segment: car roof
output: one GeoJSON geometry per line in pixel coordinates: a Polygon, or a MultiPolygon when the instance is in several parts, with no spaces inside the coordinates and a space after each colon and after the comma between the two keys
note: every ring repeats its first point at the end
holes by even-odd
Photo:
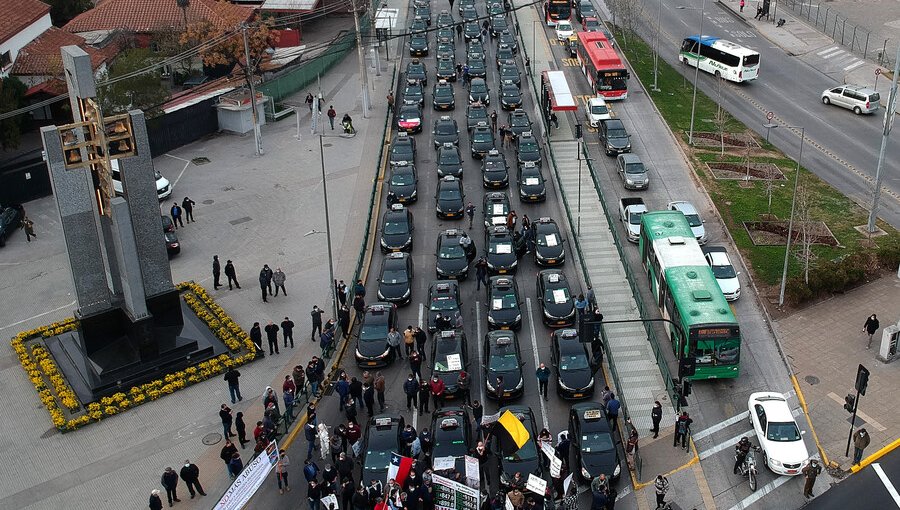
{"type": "Polygon", "coordinates": [[[635,154],[631,153],[625,153],[617,156],[625,163],[628,164],[637,163],[641,163],[640,157],[635,154]]]}
{"type": "Polygon", "coordinates": [[[620,128],[624,129],[625,127],[623,122],[619,119],[607,119],[602,121],[607,127],[612,128],[620,128]]]}
{"type": "Polygon", "coordinates": [[[493,349],[504,349],[509,348],[515,352],[516,336],[514,332],[507,330],[497,330],[495,331],[490,331],[486,336],[489,346],[493,349]],[[502,340],[504,341],[501,345],[497,342],[502,340]],[[508,339],[510,343],[505,343],[506,339],[508,339]]]}
{"type": "Polygon", "coordinates": [[[668,203],[669,209],[672,209],[683,212],[685,215],[690,214],[698,214],[697,210],[690,202],[684,201],[673,201],[668,203]]]}
{"type": "Polygon", "coordinates": [[[766,413],[767,421],[772,422],[791,422],[795,421],[792,413],[786,399],[782,394],[775,392],[758,392],[750,395],[749,401],[762,406],[766,413]]]}

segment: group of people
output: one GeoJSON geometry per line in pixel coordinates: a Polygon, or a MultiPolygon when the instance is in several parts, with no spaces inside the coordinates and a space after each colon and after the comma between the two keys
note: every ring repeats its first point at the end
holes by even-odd
{"type": "MultiPolygon", "coordinates": [[[[166,467],[161,477],[160,482],[166,492],[169,507],[173,506],[175,502],[181,502],[177,494],[177,490],[179,483],[179,477],[187,487],[192,500],[198,493],[201,497],[206,495],[199,480],[199,468],[188,460],[184,460],[186,461],[178,473],[171,467],[166,467]]],[[[158,489],[152,489],[149,501],[149,508],[152,510],[162,510],[163,504],[160,495],[161,491],[158,489]]]]}
{"type": "Polygon", "coordinates": [[[187,219],[188,224],[195,221],[193,215],[193,209],[196,203],[188,197],[185,197],[179,206],[178,202],[174,202],[170,209],[170,214],[175,230],[179,227],[184,227],[183,219],[187,219]]]}
{"type": "Polygon", "coordinates": [[[268,302],[267,296],[278,296],[279,289],[285,297],[287,296],[285,287],[286,275],[279,266],[274,272],[266,263],[260,271],[258,279],[260,287],[263,302],[268,302]],[[273,285],[274,287],[274,295],[273,292],[273,285]]]}

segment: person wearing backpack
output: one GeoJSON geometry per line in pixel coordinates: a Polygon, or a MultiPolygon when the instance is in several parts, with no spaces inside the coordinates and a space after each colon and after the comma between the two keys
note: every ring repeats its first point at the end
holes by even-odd
{"type": "Polygon", "coordinates": [[[689,418],[688,412],[682,412],[682,414],[676,418],[674,442],[673,447],[677,446],[680,438],[682,448],[687,448],[687,437],[689,433],[691,424],[693,420],[689,418]]]}

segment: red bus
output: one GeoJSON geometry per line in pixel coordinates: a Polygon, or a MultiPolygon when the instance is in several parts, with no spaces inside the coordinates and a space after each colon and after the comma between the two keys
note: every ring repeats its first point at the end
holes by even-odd
{"type": "Polygon", "coordinates": [[[571,7],[570,0],[547,0],[544,5],[546,23],[548,27],[555,27],[560,20],[567,21],[571,20],[571,7]]]}
{"type": "Polygon", "coordinates": [[[576,51],[580,66],[588,81],[593,91],[608,100],[618,100],[627,98],[627,79],[631,76],[615,50],[601,31],[595,32],[578,32],[578,41],[576,51]]]}

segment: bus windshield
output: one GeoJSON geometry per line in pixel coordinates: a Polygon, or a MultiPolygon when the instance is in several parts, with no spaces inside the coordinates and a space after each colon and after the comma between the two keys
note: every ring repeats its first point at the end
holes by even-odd
{"type": "Polygon", "coordinates": [[[698,341],[696,352],[697,357],[696,360],[698,365],[735,365],[739,363],[740,347],[740,338],[725,338],[721,339],[698,341]]]}
{"type": "Polygon", "coordinates": [[[568,0],[550,0],[547,4],[547,13],[550,18],[560,20],[567,20],[571,17],[570,4],[568,0]]]}
{"type": "Polygon", "coordinates": [[[619,70],[614,71],[598,71],[599,87],[604,90],[626,90],[627,86],[626,82],[627,74],[625,71],[619,70]]]}
{"type": "Polygon", "coordinates": [[[748,56],[743,57],[743,67],[751,67],[755,66],[759,64],[760,58],[759,54],[746,55],[748,56]]]}

